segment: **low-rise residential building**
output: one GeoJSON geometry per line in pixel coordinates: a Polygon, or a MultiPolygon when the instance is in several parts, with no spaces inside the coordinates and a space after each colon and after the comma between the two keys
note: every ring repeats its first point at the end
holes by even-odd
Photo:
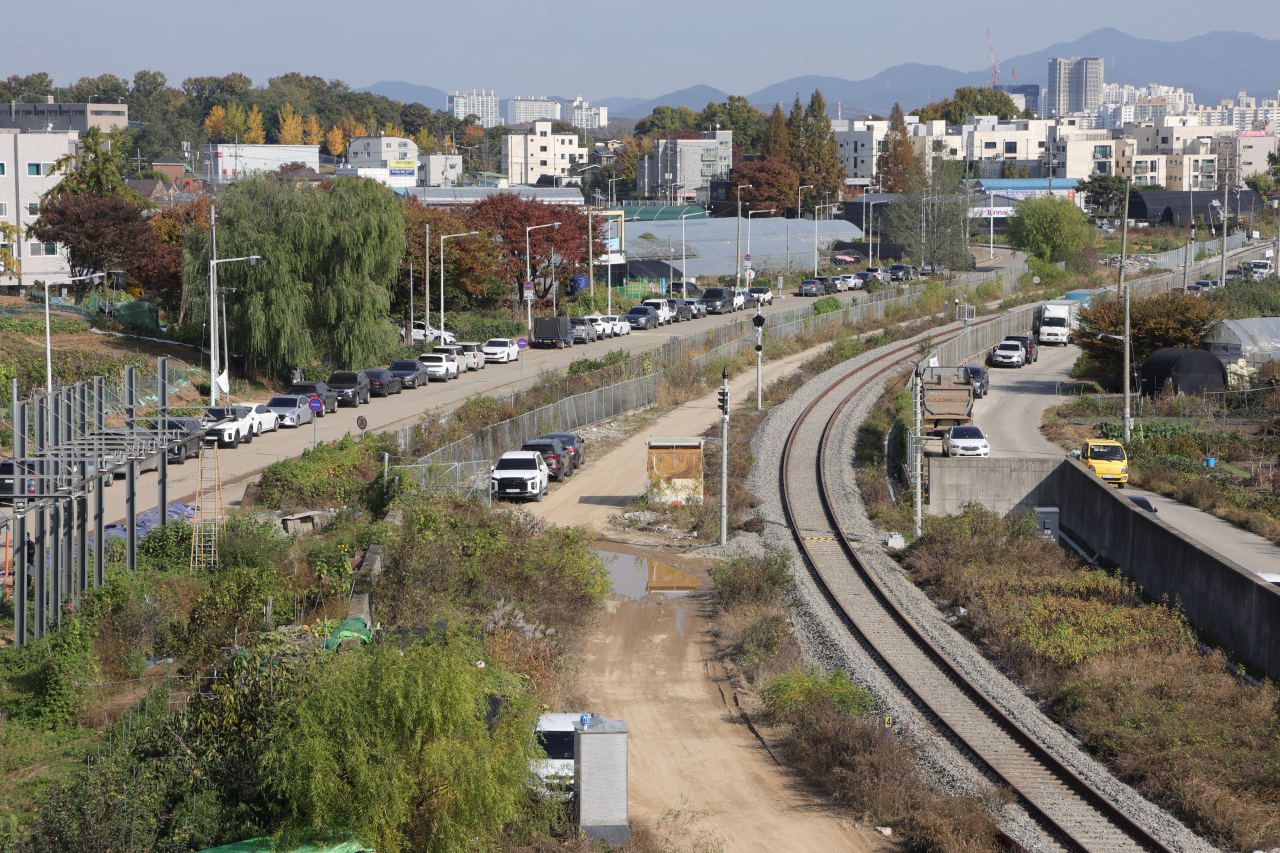
{"type": "Polygon", "coordinates": [[[655,139],[651,154],[637,159],[637,192],[648,198],[670,198],[673,204],[695,200],[701,194],[705,199],[712,181],[728,175],[733,166],[733,143],[731,130],[703,131],[698,139],[655,139]]]}
{"type": "Polygon", "coordinates": [[[457,186],[461,183],[463,171],[462,156],[458,154],[443,154],[439,153],[425,154],[420,153],[417,158],[418,162],[418,186],[431,187],[457,186]]]}
{"type": "Polygon", "coordinates": [[[506,125],[511,126],[523,124],[542,119],[558,121],[562,119],[562,104],[558,101],[538,97],[524,98],[518,96],[508,99],[506,111],[506,125]]]}
{"type": "Polygon", "coordinates": [[[1096,175],[1115,173],[1117,142],[1109,130],[1082,130],[1073,125],[1059,123],[1050,125],[1047,129],[1046,152],[1047,176],[1053,178],[1070,178],[1084,180],[1096,175]]]}
{"type": "MultiPolygon", "coordinates": [[[[75,153],[79,135],[77,131],[20,132],[16,129],[0,128],[0,221],[17,226],[24,236],[17,244],[7,246],[11,254],[21,263],[24,281],[28,284],[38,280],[69,275],[69,266],[59,244],[38,242],[26,237],[26,230],[39,219],[39,207],[42,196],[59,183],[63,176],[54,171],[54,164],[62,157],[75,153]]],[[[0,276],[0,285],[18,284],[7,272],[0,276]]]]}
{"type": "Polygon", "coordinates": [[[418,145],[411,140],[400,137],[381,136],[352,138],[347,147],[347,164],[337,167],[336,174],[340,176],[355,176],[375,180],[389,187],[410,187],[418,185],[418,145]]]}
{"type": "Polygon", "coordinates": [[[0,104],[0,129],[11,129],[29,132],[42,131],[71,131],[82,133],[91,127],[98,127],[105,134],[128,125],[128,106],[124,104],[92,103],[55,103],[54,95],[46,96],[45,102],[32,104],[11,102],[0,104]]]}
{"type": "Polygon", "coordinates": [[[582,97],[578,96],[571,106],[572,114],[572,122],[574,126],[586,130],[604,128],[608,126],[608,106],[592,106],[582,97]]]}
{"type": "Polygon", "coordinates": [[[318,172],[320,167],[319,145],[255,145],[233,142],[206,144],[202,149],[205,171],[204,176],[207,181],[215,183],[227,183],[260,172],[273,172],[290,163],[299,163],[318,172]]]}
{"type": "Polygon", "coordinates": [[[580,145],[578,133],[553,133],[553,121],[539,119],[527,132],[506,134],[502,138],[502,156],[503,170],[513,184],[533,185],[542,182],[562,185],[570,177],[570,167],[587,160],[588,150],[580,145]]]}
{"type": "Polygon", "coordinates": [[[465,93],[456,90],[447,94],[447,110],[457,119],[464,120],[471,115],[476,115],[482,127],[489,128],[503,124],[503,120],[499,110],[499,100],[493,89],[488,90],[471,88],[465,93]]]}

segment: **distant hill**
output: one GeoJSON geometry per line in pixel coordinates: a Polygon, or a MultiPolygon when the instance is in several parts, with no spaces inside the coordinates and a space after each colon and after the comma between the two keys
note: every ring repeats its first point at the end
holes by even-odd
{"type": "MultiPolygon", "coordinates": [[[[651,100],[637,102],[626,109],[614,110],[611,106],[611,113],[616,112],[619,116],[638,117],[647,117],[657,106],[667,106],[674,107],[683,106],[696,111],[701,111],[711,102],[724,102],[729,95],[722,91],[706,85],[697,85],[692,87],[667,94],[651,100]]],[[[598,103],[607,104],[609,98],[598,103]]]]}
{"type": "Polygon", "coordinates": [[[621,97],[611,97],[597,101],[592,101],[592,106],[603,106],[608,107],[611,115],[630,116],[632,112],[631,108],[646,102],[645,98],[621,97]]]}
{"type": "Polygon", "coordinates": [[[852,81],[839,78],[808,75],[777,83],[749,95],[748,100],[758,108],[768,112],[775,103],[780,103],[786,113],[798,93],[802,104],[806,104],[815,88],[821,90],[830,115],[835,116],[839,102],[846,118],[872,113],[887,114],[895,101],[901,103],[905,112],[951,94],[957,87],[974,84],[967,82],[969,75],[939,66],[909,63],[892,67],[866,80],[852,81]]]}
{"type": "Polygon", "coordinates": [[[355,91],[375,93],[405,103],[417,103],[434,110],[442,110],[447,108],[447,93],[434,87],[398,81],[381,81],[370,86],[361,88],[355,91]]]}

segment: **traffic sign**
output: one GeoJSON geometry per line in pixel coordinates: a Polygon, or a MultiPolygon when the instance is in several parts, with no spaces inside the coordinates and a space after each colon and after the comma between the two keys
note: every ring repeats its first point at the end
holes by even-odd
{"type": "Polygon", "coordinates": [[[744,255],[744,260],[747,261],[751,261],[751,255],[748,253],[744,255]]]}
{"type": "Polygon", "coordinates": [[[525,282],[523,286],[523,298],[527,301],[531,301],[534,297],[534,286],[532,282],[525,282]]]}
{"type": "Polygon", "coordinates": [[[753,281],[755,277],[756,273],[753,269],[748,268],[746,271],[746,279],[749,283],[753,281]]]}
{"type": "Polygon", "coordinates": [[[363,430],[367,429],[367,419],[363,416],[358,416],[357,421],[357,425],[359,429],[363,430]]]}
{"type": "Polygon", "coordinates": [[[308,405],[311,411],[316,412],[320,412],[323,408],[324,404],[319,398],[310,398],[308,405]]]}
{"type": "Polygon", "coordinates": [[[518,339],[517,343],[519,348],[522,349],[527,348],[529,344],[527,339],[522,337],[518,339]]]}

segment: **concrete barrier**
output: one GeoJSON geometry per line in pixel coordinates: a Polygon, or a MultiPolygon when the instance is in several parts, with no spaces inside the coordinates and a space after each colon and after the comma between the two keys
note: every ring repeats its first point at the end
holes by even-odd
{"type": "Polygon", "coordinates": [[[1018,459],[1014,458],[950,458],[928,457],[929,502],[926,508],[929,515],[939,516],[957,514],[969,503],[978,503],[1003,516],[1015,510],[1031,511],[1034,506],[1058,506],[1060,487],[1058,480],[1062,460],[1055,458],[1018,459]]]}

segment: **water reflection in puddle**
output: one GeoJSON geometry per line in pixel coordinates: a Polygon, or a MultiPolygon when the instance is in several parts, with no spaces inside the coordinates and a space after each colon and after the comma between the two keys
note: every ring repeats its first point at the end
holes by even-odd
{"type": "Polygon", "coordinates": [[[695,576],[652,558],[594,549],[609,571],[614,592],[630,598],[640,598],[649,593],[660,593],[669,597],[681,597],[700,586],[700,579],[695,576]]]}

